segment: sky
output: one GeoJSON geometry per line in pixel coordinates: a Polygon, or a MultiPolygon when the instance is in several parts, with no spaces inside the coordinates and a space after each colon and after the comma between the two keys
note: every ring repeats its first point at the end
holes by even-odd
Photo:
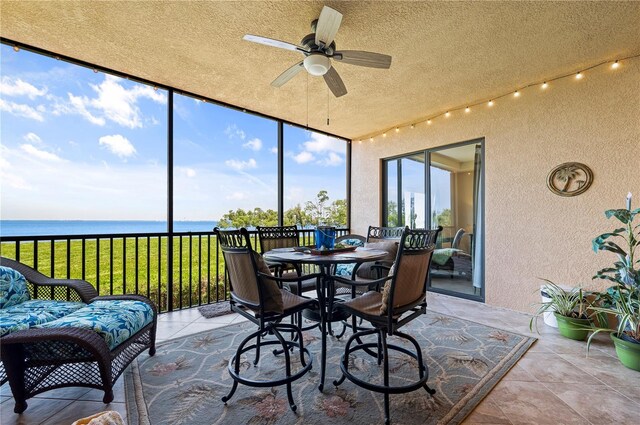
{"type": "MultiPolygon", "coordinates": [[[[0,215],[1,219],[106,220],[166,220],[167,108],[167,92],[144,85],[22,50],[15,52],[10,46],[0,45],[0,215]]],[[[277,125],[275,121],[174,94],[174,220],[217,220],[230,209],[277,208],[277,125]]],[[[285,208],[313,199],[320,190],[328,190],[331,201],[346,198],[346,145],[344,141],[285,124],[284,134],[285,208]]]]}

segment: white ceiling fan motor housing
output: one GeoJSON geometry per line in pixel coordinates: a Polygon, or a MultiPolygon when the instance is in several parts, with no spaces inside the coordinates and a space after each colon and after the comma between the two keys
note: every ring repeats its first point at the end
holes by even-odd
{"type": "Polygon", "coordinates": [[[323,54],[319,53],[312,53],[304,59],[304,66],[308,73],[314,76],[322,76],[328,72],[331,67],[331,63],[329,58],[323,54]]]}

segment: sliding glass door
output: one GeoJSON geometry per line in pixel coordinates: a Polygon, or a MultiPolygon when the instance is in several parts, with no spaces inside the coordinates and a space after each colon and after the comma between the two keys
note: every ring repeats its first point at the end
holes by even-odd
{"type": "Polygon", "coordinates": [[[412,228],[424,228],[426,221],[425,168],[425,152],[421,153],[386,161],[385,171],[387,178],[387,195],[384,203],[386,223],[385,225],[393,227],[406,225],[412,228]]]}
{"type": "Polygon", "coordinates": [[[385,160],[384,165],[385,190],[383,196],[383,226],[409,226],[413,228],[442,226],[443,230],[438,238],[433,258],[429,290],[480,300],[484,300],[483,245],[483,146],[482,139],[434,149],[385,160]]]}

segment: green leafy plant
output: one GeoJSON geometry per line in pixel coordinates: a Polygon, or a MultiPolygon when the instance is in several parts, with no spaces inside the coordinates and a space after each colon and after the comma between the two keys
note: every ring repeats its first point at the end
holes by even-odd
{"type": "Polygon", "coordinates": [[[634,210],[628,209],[614,209],[605,211],[605,216],[608,218],[614,217],[625,226],[617,228],[611,232],[602,234],[593,240],[592,245],[595,252],[602,251],[608,251],[613,253],[619,258],[612,267],[603,268],[597,272],[593,279],[605,279],[616,283],[615,287],[609,291],[610,295],[615,297],[617,286],[630,287],[640,287],[640,259],[636,259],[635,253],[637,248],[640,244],[640,224],[634,225],[634,220],[640,213],[640,208],[634,210]]]}
{"type": "MultiPolygon", "coordinates": [[[[610,307],[592,307],[592,309],[600,318],[607,314],[612,314],[618,316],[618,325],[616,329],[600,327],[594,329],[587,343],[587,349],[589,349],[592,340],[594,336],[601,332],[614,332],[619,338],[640,344],[640,288],[636,287],[628,287],[624,291],[622,286],[619,286],[617,296],[613,298],[613,305],[610,307]]],[[[603,319],[599,319],[599,323],[606,323],[603,319]]]]}
{"type": "Polygon", "coordinates": [[[539,278],[547,283],[544,290],[550,301],[539,303],[538,308],[536,312],[530,321],[530,330],[533,330],[534,322],[537,328],[537,323],[536,318],[546,312],[554,312],[562,316],[577,319],[588,319],[587,313],[590,307],[589,303],[586,299],[582,288],[578,287],[566,290],[548,279],[539,278]]]}
{"type": "Polygon", "coordinates": [[[611,232],[602,234],[593,240],[593,251],[608,251],[613,253],[619,258],[612,267],[605,268],[597,272],[593,279],[605,279],[616,283],[604,292],[599,294],[596,300],[597,306],[591,307],[597,316],[600,326],[596,328],[588,340],[588,349],[594,336],[601,332],[613,332],[619,338],[640,344],[640,272],[639,267],[640,259],[636,259],[636,250],[640,244],[640,224],[634,224],[634,220],[640,213],[640,208],[631,211],[631,193],[627,198],[627,209],[606,210],[604,215],[608,218],[614,217],[624,225],[611,232]],[[617,316],[618,323],[615,329],[607,323],[607,315],[617,316]]]}

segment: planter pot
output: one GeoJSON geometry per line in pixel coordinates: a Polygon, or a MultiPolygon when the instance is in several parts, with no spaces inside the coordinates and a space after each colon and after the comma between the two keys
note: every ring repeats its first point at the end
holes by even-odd
{"type": "Polygon", "coordinates": [[[588,319],[579,319],[571,318],[554,313],[554,315],[557,321],[560,334],[567,338],[575,340],[585,340],[588,336],[590,329],[585,328],[591,328],[591,321],[588,319]]]}
{"type": "Polygon", "coordinates": [[[640,344],[621,339],[612,333],[610,338],[613,340],[618,358],[623,365],[633,370],[640,371],[640,344]]]}

